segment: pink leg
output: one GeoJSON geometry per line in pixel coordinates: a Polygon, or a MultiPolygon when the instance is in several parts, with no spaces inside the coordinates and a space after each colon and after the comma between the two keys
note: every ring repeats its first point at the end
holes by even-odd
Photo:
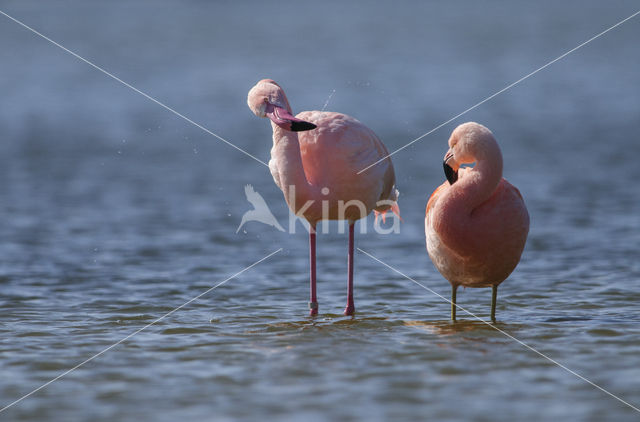
{"type": "Polygon", "coordinates": [[[347,305],[344,311],[344,315],[353,315],[355,311],[353,292],[353,288],[354,258],[354,223],[349,223],[349,236],[348,259],[348,290],[347,305]]]}
{"type": "Polygon", "coordinates": [[[309,302],[310,316],[315,316],[318,312],[318,306],[316,292],[316,235],[315,228],[311,226],[309,235],[310,257],[310,300],[309,302]]]}

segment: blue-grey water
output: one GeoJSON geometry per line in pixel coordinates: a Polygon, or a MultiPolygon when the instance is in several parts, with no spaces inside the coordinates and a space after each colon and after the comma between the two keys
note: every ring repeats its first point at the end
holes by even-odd
{"type": "MultiPolygon", "coordinates": [[[[460,310],[457,324],[448,322],[449,306],[444,300],[361,253],[356,254],[356,318],[341,316],[346,299],[346,238],[335,225],[318,239],[319,318],[307,317],[308,274],[307,237],[301,224],[292,235],[252,221],[235,234],[243,213],[251,208],[243,192],[247,183],[261,193],[282,225],[288,227],[288,211],[268,169],[0,14],[0,407],[6,406],[276,250],[283,250],[0,413],[2,421],[451,420],[638,420],[640,413],[460,310]]],[[[266,162],[271,144],[269,122],[256,118],[246,107],[246,93],[260,78],[271,77],[284,87],[295,111],[325,108],[351,114],[372,128],[393,151],[631,14],[640,7],[633,1],[577,1],[522,4],[495,2],[243,2],[219,1],[47,2],[3,0],[0,9],[266,162]]],[[[499,288],[497,327],[636,407],[640,406],[640,88],[640,17],[636,17],[393,156],[404,222],[399,234],[381,235],[371,230],[356,237],[357,246],[447,298],[450,286],[433,267],[424,248],[423,216],[427,197],[443,179],[441,164],[448,136],[457,123],[475,119],[492,129],[503,150],[506,177],[523,192],[532,219],[530,235],[519,267],[499,288]]],[[[457,302],[481,318],[489,317],[489,289],[460,290],[457,302]]]]}

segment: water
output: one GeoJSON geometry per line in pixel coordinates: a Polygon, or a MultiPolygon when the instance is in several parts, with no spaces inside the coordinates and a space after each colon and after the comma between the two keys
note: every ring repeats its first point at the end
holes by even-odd
{"type": "MultiPolygon", "coordinates": [[[[356,318],[342,317],[346,286],[346,236],[335,232],[318,237],[319,318],[307,318],[307,238],[300,224],[292,235],[252,222],[236,233],[242,214],[250,208],[242,187],[250,183],[263,195],[281,224],[287,227],[287,209],[266,168],[0,15],[0,128],[0,217],[0,407],[10,403],[278,249],[278,253],[1,413],[0,420],[156,421],[189,420],[423,420],[635,420],[639,413],[461,311],[458,324],[448,323],[449,306],[445,301],[359,252],[356,257],[356,318]]],[[[271,139],[267,122],[254,117],[246,107],[246,92],[259,78],[272,77],[283,85],[295,109],[335,109],[355,116],[374,129],[392,151],[636,11],[637,2],[571,2],[516,5],[495,2],[430,5],[414,2],[398,6],[332,2],[317,4],[246,2],[139,2],[91,4],[74,0],[49,4],[6,0],[0,8],[265,161],[271,139]]],[[[442,180],[441,159],[454,124],[474,119],[493,129],[503,149],[506,177],[523,191],[533,223],[521,264],[499,290],[497,327],[636,406],[640,405],[640,260],[640,191],[637,187],[640,122],[640,22],[637,17],[394,156],[404,222],[398,235],[358,234],[356,245],[447,298],[450,288],[427,259],[422,225],[426,198],[442,180]]],[[[489,289],[460,290],[458,303],[484,319],[489,316],[489,289]]]]}

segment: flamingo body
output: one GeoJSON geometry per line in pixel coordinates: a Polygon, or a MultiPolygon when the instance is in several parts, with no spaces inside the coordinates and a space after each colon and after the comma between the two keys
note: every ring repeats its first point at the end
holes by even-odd
{"type": "MultiPolygon", "coordinates": [[[[498,285],[508,277],[518,264],[528,231],[528,214],[519,190],[502,177],[498,186],[490,197],[470,214],[467,221],[451,221],[446,219],[445,208],[436,209],[438,200],[450,185],[446,182],[434,191],[428,202],[425,220],[425,230],[428,252],[439,272],[454,285],[461,285],[465,287],[486,287],[498,285]],[[447,230],[449,225],[460,224],[466,226],[463,238],[454,240],[449,247],[435,229],[433,219],[441,219],[438,225],[440,232],[447,230]]],[[[450,232],[443,236],[455,236],[462,231],[452,228],[450,232]]],[[[462,178],[467,170],[462,168],[462,178]]]]}
{"type": "Polygon", "coordinates": [[[373,210],[384,212],[390,209],[388,202],[378,206],[378,201],[395,201],[397,197],[394,172],[390,159],[360,174],[357,172],[370,164],[388,155],[387,149],[375,133],[353,117],[341,113],[316,111],[303,111],[295,117],[316,124],[317,129],[298,133],[298,138],[303,169],[308,184],[316,188],[310,192],[297,194],[295,203],[299,207],[294,207],[293,201],[289,201],[286,188],[280,183],[280,172],[288,169],[280,169],[278,163],[286,160],[283,150],[277,147],[277,141],[275,137],[269,165],[275,182],[283,191],[290,207],[295,214],[307,199],[313,201],[313,205],[302,212],[302,216],[312,225],[323,219],[334,220],[345,219],[353,222],[367,215],[373,210]],[[345,204],[350,201],[357,201],[365,206],[364,214],[357,206],[346,206],[341,216],[339,202],[345,204]],[[326,201],[325,211],[323,216],[322,201],[326,201]]]}

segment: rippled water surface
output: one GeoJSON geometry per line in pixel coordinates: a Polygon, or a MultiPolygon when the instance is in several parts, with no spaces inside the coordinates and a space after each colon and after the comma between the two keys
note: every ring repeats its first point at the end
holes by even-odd
{"type": "MultiPolygon", "coordinates": [[[[383,235],[371,231],[357,236],[355,245],[415,280],[424,288],[362,253],[356,253],[356,317],[344,317],[347,241],[336,224],[318,238],[319,317],[307,318],[308,270],[306,233],[299,222],[293,235],[253,222],[236,232],[242,216],[249,208],[243,185],[250,184],[263,196],[282,225],[289,226],[286,206],[267,168],[0,15],[0,407],[4,407],[126,337],[133,336],[0,413],[0,420],[100,421],[259,420],[635,420],[640,413],[541,356],[545,355],[632,405],[640,407],[640,189],[635,181],[640,179],[640,18],[636,17],[394,156],[403,221],[399,234],[383,235]],[[499,289],[497,330],[460,311],[457,324],[448,322],[449,305],[433,292],[449,297],[449,285],[432,266],[424,247],[423,220],[426,197],[443,180],[441,161],[449,134],[457,122],[477,120],[492,129],[503,149],[506,177],[522,191],[531,215],[531,232],[520,266],[499,289]],[[150,326],[157,319],[204,292],[208,292],[150,326]],[[275,251],[273,255],[234,278],[228,278],[275,251]],[[504,333],[538,350],[538,355],[504,333]]],[[[298,3],[141,1],[117,3],[3,1],[1,9],[266,162],[271,144],[269,125],[246,109],[246,92],[259,79],[270,76],[282,84],[295,110],[327,108],[353,115],[374,129],[392,151],[635,12],[639,6],[633,1],[545,3],[527,6],[499,2],[443,4],[298,3]]],[[[489,317],[489,289],[459,290],[458,303],[481,318],[489,317]]]]}

